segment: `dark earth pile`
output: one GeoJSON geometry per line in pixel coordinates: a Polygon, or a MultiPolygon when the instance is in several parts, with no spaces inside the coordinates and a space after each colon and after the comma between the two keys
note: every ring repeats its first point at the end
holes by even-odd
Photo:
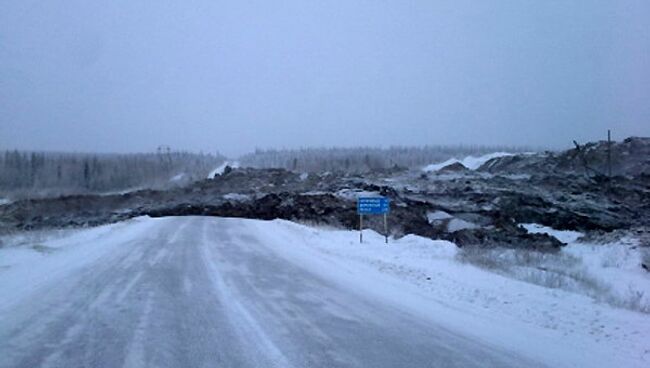
{"type": "Polygon", "coordinates": [[[488,162],[479,169],[485,172],[502,173],[555,174],[563,173],[570,174],[585,174],[595,176],[608,176],[611,162],[611,174],[615,176],[637,177],[643,175],[650,175],[650,138],[630,137],[621,142],[614,142],[609,148],[607,141],[592,142],[581,146],[575,141],[576,147],[572,149],[560,152],[548,152],[524,155],[517,155],[497,158],[488,162]]]}
{"type": "MultiPolygon", "coordinates": [[[[186,187],[165,191],[144,190],[120,195],[91,195],[20,201],[0,207],[0,234],[18,230],[97,225],[144,215],[153,216],[203,215],[271,219],[277,218],[328,224],[352,229],[358,227],[355,198],[361,193],[371,192],[391,198],[390,233],[397,236],[411,233],[432,238],[448,239],[461,245],[524,247],[539,249],[556,249],[562,244],[554,238],[539,234],[529,234],[517,224],[524,223],[537,223],[559,229],[575,230],[593,233],[620,230],[644,231],[650,226],[650,139],[631,138],[612,146],[613,177],[602,176],[607,145],[602,143],[589,144],[573,150],[557,153],[518,155],[490,160],[476,171],[454,170],[426,173],[395,169],[360,175],[328,173],[306,175],[279,169],[233,169],[212,179],[194,183],[186,187]]],[[[380,217],[370,217],[364,223],[377,231],[384,231],[380,217]]]]}

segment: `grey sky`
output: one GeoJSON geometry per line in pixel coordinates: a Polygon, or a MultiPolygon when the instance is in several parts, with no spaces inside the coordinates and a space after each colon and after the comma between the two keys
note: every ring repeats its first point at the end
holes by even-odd
{"type": "Polygon", "coordinates": [[[0,148],[121,152],[153,150],[159,145],[237,155],[258,147],[455,144],[459,143],[522,144],[564,147],[574,138],[582,141],[602,137],[610,127],[618,139],[630,135],[650,135],[650,2],[644,0],[426,1],[211,1],[207,0],[151,1],[125,0],[99,1],[68,0],[0,1],[0,148]]]}

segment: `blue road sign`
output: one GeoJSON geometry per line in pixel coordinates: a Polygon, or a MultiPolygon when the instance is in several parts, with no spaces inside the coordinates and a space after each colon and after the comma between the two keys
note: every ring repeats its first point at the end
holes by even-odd
{"type": "Polygon", "coordinates": [[[389,199],[384,197],[362,197],[358,198],[357,205],[357,211],[359,215],[368,214],[385,214],[389,212],[389,199]]]}

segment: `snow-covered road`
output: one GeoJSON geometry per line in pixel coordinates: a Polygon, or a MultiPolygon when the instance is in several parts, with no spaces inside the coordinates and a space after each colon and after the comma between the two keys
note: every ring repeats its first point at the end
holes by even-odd
{"type": "Polygon", "coordinates": [[[187,217],[137,221],[112,227],[82,244],[52,249],[50,254],[31,263],[32,269],[6,271],[0,287],[0,367],[349,367],[531,367],[539,365],[505,349],[452,331],[399,305],[374,296],[378,291],[366,292],[364,284],[341,286],[346,269],[338,269],[336,263],[329,263],[332,279],[283,253],[281,245],[268,246],[262,232],[256,231],[254,223],[247,220],[187,217]]]}

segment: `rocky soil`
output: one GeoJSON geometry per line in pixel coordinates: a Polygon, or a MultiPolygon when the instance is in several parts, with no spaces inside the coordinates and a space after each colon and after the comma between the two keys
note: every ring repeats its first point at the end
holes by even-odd
{"type": "MultiPolygon", "coordinates": [[[[356,196],[378,194],[391,198],[390,233],[395,236],[413,234],[454,241],[460,246],[491,246],[524,247],[546,250],[558,249],[562,244],[554,238],[541,234],[529,234],[517,224],[524,223],[537,223],[559,229],[576,230],[596,234],[626,231],[647,234],[650,227],[650,138],[630,138],[612,146],[613,177],[604,176],[606,169],[607,145],[601,141],[558,153],[523,154],[492,159],[475,171],[456,168],[431,173],[397,168],[356,175],[344,173],[301,174],[280,169],[261,169],[245,168],[228,170],[212,179],[197,182],[185,187],[166,191],[145,190],[119,195],[92,195],[21,201],[0,206],[0,234],[18,230],[96,225],[144,215],[155,216],[196,215],[242,217],[264,219],[278,218],[327,224],[347,228],[357,228],[356,196]]],[[[378,216],[364,218],[364,225],[383,232],[382,219],[378,216]]]]}

